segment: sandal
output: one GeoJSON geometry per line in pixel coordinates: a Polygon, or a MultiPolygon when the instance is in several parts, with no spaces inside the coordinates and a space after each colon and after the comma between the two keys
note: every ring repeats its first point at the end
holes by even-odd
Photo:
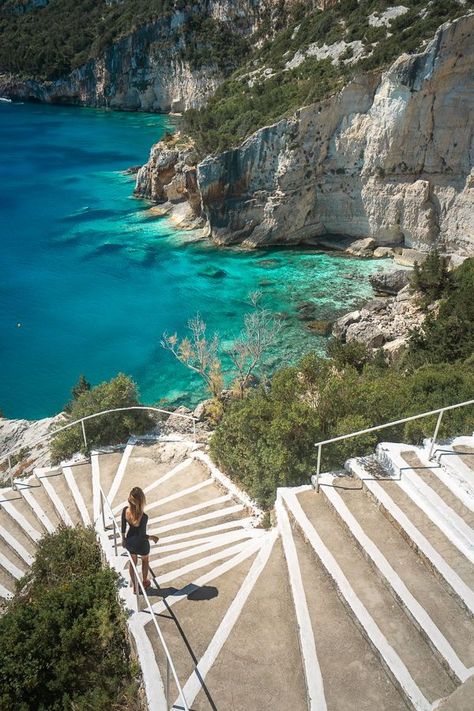
{"type": "Polygon", "coordinates": [[[151,585],[151,582],[148,578],[147,580],[143,581],[143,586],[146,591],[151,585]]]}

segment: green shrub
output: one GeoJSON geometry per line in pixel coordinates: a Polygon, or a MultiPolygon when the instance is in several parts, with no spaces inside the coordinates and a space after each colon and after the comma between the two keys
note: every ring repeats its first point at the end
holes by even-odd
{"type": "MultiPolygon", "coordinates": [[[[139,404],[136,384],[128,377],[123,374],[119,374],[109,382],[105,382],[89,390],[84,390],[71,404],[68,414],[68,419],[72,422],[86,416],[106,410],[136,406],[139,404]]],[[[120,443],[126,441],[131,434],[141,434],[151,429],[153,421],[147,411],[131,411],[107,414],[85,422],[88,449],[95,447],[120,443]]],[[[56,463],[71,456],[77,452],[87,452],[83,439],[82,428],[80,424],[60,432],[53,440],[51,448],[53,461],[56,463]]]]}
{"type": "Polygon", "coordinates": [[[17,592],[0,620],[0,708],[22,711],[63,711],[67,709],[132,709],[126,699],[132,683],[132,671],[126,635],[124,614],[117,597],[117,574],[108,567],[102,567],[100,550],[92,529],[61,528],[56,533],[44,536],[37,549],[36,559],[27,575],[19,582],[17,592]]]}
{"type": "MultiPolygon", "coordinates": [[[[295,368],[285,368],[275,373],[267,391],[257,390],[241,401],[232,403],[227,409],[211,440],[211,454],[220,467],[241,485],[264,507],[272,507],[277,486],[290,486],[308,483],[316,465],[315,442],[360,430],[470,399],[474,390],[474,362],[467,360],[461,368],[456,364],[426,365],[410,373],[369,363],[359,372],[353,367],[322,359],[310,353],[295,368]]],[[[341,468],[347,457],[371,453],[378,442],[386,440],[419,443],[423,437],[432,435],[434,427],[433,417],[342,441],[323,448],[322,471],[332,468],[341,468]]],[[[472,431],[474,424],[474,408],[465,408],[445,415],[439,437],[472,431]]]]}
{"type": "MultiPolygon", "coordinates": [[[[417,367],[423,363],[433,363],[452,362],[469,358],[474,352],[474,257],[466,261],[450,275],[448,289],[444,288],[441,293],[447,294],[441,302],[438,313],[428,314],[423,327],[411,336],[406,362],[413,367],[417,367]]],[[[434,289],[428,293],[433,294],[435,288],[439,294],[440,287],[435,285],[434,289]]]]}
{"type": "Polygon", "coordinates": [[[452,276],[448,270],[448,262],[447,258],[442,257],[437,250],[432,250],[421,265],[415,262],[411,283],[413,289],[421,294],[425,305],[427,305],[437,300],[447,293],[450,289],[452,280],[452,276]]]}

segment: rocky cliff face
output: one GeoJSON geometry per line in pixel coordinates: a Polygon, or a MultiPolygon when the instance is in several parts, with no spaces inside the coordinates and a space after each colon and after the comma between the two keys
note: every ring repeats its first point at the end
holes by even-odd
{"type": "Polygon", "coordinates": [[[0,73],[0,95],[17,99],[50,103],[62,103],[122,109],[166,112],[173,111],[178,112],[201,106],[214,91],[223,78],[223,71],[210,57],[209,63],[197,68],[186,57],[186,36],[183,30],[191,16],[211,18],[218,22],[228,24],[235,32],[249,37],[258,29],[265,13],[275,11],[273,0],[199,0],[194,4],[141,27],[113,44],[97,59],[91,60],[68,75],[55,81],[41,81],[0,73]]]}
{"type": "MultiPolygon", "coordinates": [[[[441,27],[428,47],[418,55],[400,57],[385,73],[367,74],[347,85],[341,92],[324,101],[299,110],[295,115],[256,132],[238,148],[205,159],[195,167],[200,200],[193,196],[193,206],[206,218],[212,239],[219,244],[239,243],[248,246],[304,242],[324,234],[374,237],[378,244],[395,244],[426,250],[436,244],[445,251],[474,253],[474,18],[473,14],[441,27]]],[[[138,174],[137,195],[179,203],[173,187],[191,167],[179,155],[167,165],[167,176],[160,178],[161,143],[152,152],[150,163],[138,174]],[[161,193],[156,192],[157,181],[161,183],[161,193]]]]}

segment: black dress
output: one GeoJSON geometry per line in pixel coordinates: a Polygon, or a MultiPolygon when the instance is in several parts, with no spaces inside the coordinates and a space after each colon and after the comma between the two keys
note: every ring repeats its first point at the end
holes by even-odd
{"type": "Polygon", "coordinates": [[[127,507],[123,508],[121,521],[122,537],[124,540],[124,547],[131,553],[143,556],[149,555],[150,549],[150,545],[146,531],[148,519],[147,514],[143,513],[142,517],[138,526],[134,526],[127,521],[126,516],[127,507]],[[125,533],[127,526],[129,527],[126,536],[125,533]]]}

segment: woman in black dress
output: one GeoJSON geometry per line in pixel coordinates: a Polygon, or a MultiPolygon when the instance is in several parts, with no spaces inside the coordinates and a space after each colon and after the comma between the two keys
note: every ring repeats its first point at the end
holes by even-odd
{"type": "MultiPolygon", "coordinates": [[[[131,491],[128,498],[128,506],[123,508],[121,525],[122,531],[122,545],[130,552],[133,562],[136,567],[138,555],[142,558],[142,565],[143,585],[146,590],[152,584],[148,578],[149,566],[150,538],[155,544],[158,540],[158,537],[154,535],[147,535],[146,530],[148,520],[148,516],[144,512],[145,503],[146,503],[145,495],[142,489],[138,487],[134,487],[131,491]]],[[[134,575],[133,570],[130,565],[130,574],[134,593],[136,593],[134,575]]]]}

